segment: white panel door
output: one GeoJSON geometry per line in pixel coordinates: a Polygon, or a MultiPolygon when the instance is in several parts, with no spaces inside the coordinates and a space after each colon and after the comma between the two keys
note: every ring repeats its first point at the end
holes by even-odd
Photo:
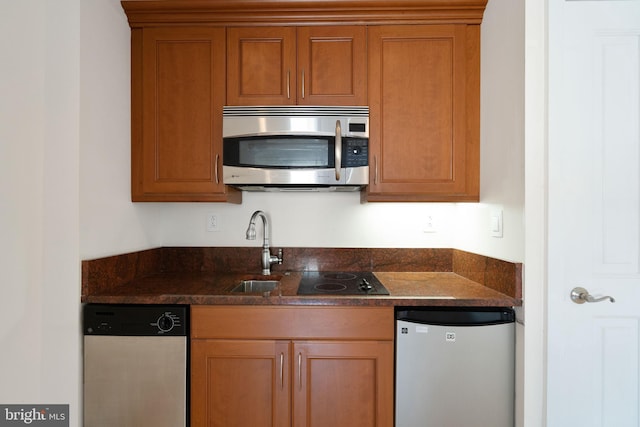
{"type": "Polygon", "coordinates": [[[547,413],[548,426],[567,427],[639,427],[640,246],[640,0],[614,1],[549,0],[549,154],[548,341],[547,413]],[[615,303],[607,301],[579,304],[570,301],[570,291],[577,286],[585,287],[594,297],[610,295],[615,298],[615,303]]]}

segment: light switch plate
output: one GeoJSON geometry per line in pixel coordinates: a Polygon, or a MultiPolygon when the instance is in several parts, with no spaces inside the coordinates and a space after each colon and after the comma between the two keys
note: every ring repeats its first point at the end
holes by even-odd
{"type": "Polygon", "coordinates": [[[503,237],[503,209],[492,209],[490,215],[490,219],[489,223],[490,233],[492,237],[496,237],[501,238],[503,237]]]}

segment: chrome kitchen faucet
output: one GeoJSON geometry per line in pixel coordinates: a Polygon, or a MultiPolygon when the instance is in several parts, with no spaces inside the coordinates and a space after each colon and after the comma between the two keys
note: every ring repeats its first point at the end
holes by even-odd
{"type": "Polygon", "coordinates": [[[269,247],[269,226],[266,214],[262,211],[258,210],[252,214],[246,234],[246,240],[256,240],[256,235],[255,222],[257,217],[261,217],[263,222],[263,246],[261,259],[262,265],[262,275],[269,275],[271,264],[282,264],[283,259],[282,258],[283,254],[282,249],[278,249],[278,256],[272,256],[269,247]]]}

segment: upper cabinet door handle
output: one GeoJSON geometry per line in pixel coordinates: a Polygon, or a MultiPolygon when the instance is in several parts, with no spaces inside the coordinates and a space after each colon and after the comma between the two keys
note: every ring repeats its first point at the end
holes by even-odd
{"type": "Polygon", "coordinates": [[[215,179],[215,183],[218,184],[219,184],[219,174],[218,170],[219,170],[218,166],[219,158],[219,154],[216,154],[215,161],[214,171],[215,179]]]}
{"type": "Polygon", "coordinates": [[[571,292],[570,296],[572,301],[577,304],[582,304],[586,302],[593,303],[608,300],[613,303],[616,302],[614,298],[610,296],[604,296],[596,298],[589,294],[589,293],[585,288],[581,287],[575,287],[571,292]]]}
{"type": "Polygon", "coordinates": [[[284,389],[284,353],[281,352],[280,355],[280,373],[281,389],[284,389]]]}
{"type": "Polygon", "coordinates": [[[302,390],[302,369],[301,371],[302,365],[302,355],[300,351],[298,354],[298,372],[299,386],[299,390],[302,390]]]}
{"type": "Polygon", "coordinates": [[[374,155],[374,184],[377,185],[378,183],[378,167],[377,156],[374,155]]]}
{"type": "Polygon", "coordinates": [[[305,73],[304,69],[302,69],[301,76],[302,81],[301,88],[301,94],[303,100],[305,97],[305,73]]]}
{"type": "Polygon", "coordinates": [[[290,70],[287,70],[287,98],[290,99],[290,70]]]}

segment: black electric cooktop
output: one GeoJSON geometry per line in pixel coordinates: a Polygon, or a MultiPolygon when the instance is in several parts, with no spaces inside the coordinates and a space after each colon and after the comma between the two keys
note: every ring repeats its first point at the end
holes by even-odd
{"type": "Polygon", "coordinates": [[[371,272],[334,272],[304,271],[298,290],[298,295],[390,295],[387,290],[371,272]]]}

